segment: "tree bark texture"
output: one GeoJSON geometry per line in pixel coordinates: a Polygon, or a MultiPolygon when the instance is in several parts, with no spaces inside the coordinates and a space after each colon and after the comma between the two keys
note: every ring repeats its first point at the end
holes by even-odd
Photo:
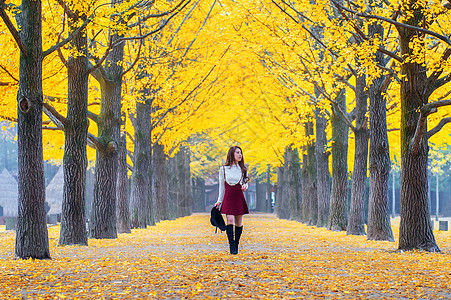
{"type": "Polygon", "coordinates": [[[352,176],[351,201],[349,217],[346,233],[353,235],[365,235],[365,210],[367,170],[369,133],[367,123],[366,113],[368,109],[367,99],[367,95],[365,91],[366,82],[365,81],[365,76],[359,76],[356,81],[356,122],[354,134],[355,136],[355,148],[354,167],[352,176]]]}
{"type": "Polygon", "coordinates": [[[177,217],[177,204],[178,196],[179,190],[178,192],[179,185],[178,181],[179,181],[177,174],[177,162],[176,157],[169,157],[168,160],[168,180],[169,188],[168,186],[169,194],[169,200],[168,204],[169,210],[169,215],[170,219],[176,219],[177,217]]]}
{"type": "Polygon", "coordinates": [[[306,153],[303,156],[301,188],[302,192],[302,221],[309,225],[316,225],[317,210],[315,212],[315,206],[317,208],[317,199],[316,176],[316,163],[314,153],[315,148],[314,144],[308,144],[306,153]]]}
{"type": "Polygon", "coordinates": [[[191,187],[190,173],[189,162],[190,162],[189,149],[186,147],[181,147],[180,151],[176,154],[177,164],[177,173],[178,177],[179,189],[177,205],[178,217],[182,217],[190,215],[192,213],[192,209],[193,201],[191,187]]]}
{"type": "Polygon", "coordinates": [[[137,102],[136,107],[136,116],[134,120],[134,153],[133,170],[131,180],[131,194],[130,198],[131,206],[131,224],[132,228],[146,228],[148,224],[153,225],[149,223],[148,217],[149,219],[148,213],[150,202],[150,192],[149,187],[151,183],[150,178],[151,141],[149,129],[151,125],[150,116],[150,106],[147,99],[142,102],[137,102]]]}
{"type": "MultiPolygon", "coordinates": [[[[285,173],[286,171],[284,166],[281,166],[277,168],[277,194],[275,206],[275,212],[278,218],[283,219],[287,219],[290,217],[289,216],[286,193],[286,180],[285,182],[286,177],[285,173]]],[[[285,159],[285,154],[284,157],[285,159]]]]}
{"type": "MultiPolygon", "coordinates": [[[[63,164],[64,176],[64,189],[62,206],[61,225],[60,235],[58,243],[61,245],[69,245],[74,244],[87,245],[86,212],[86,194],[87,148],[88,120],[87,114],[88,90],[88,75],[87,40],[86,31],[83,31],[74,38],[71,43],[71,47],[77,50],[80,55],[70,57],[67,61],[68,83],[68,108],[65,127],[65,140],[63,164]]],[[[79,20],[70,19],[72,30],[74,27],[74,23],[79,20]]]]}
{"type": "Polygon", "coordinates": [[[18,17],[21,26],[19,34],[27,50],[27,54],[20,52],[19,87],[17,96],[18,106],[18,129],[17,133],[18,139],[18,216],[16,229],[15,256],[24,260],[30,258],[41,259],[50,259],[48,235],[46,223],[45,198],[45,185],[43,161],[42,130],[42,104],[43,100],[42,81],[42,67],[41,4],[41,0],[23,0],[18,17]]]}
{"type": "Polygon", "coordinates": [[[116,193],[117,199],[116,211],[117,233],[131,233],[130,218],[130,210],[129,208],[130,204],[128,196],[128,178],[127,157],[126,138],[125,134],[121,134],[118,156],[118,166],[117,189],[116,193]]]}
{"type": "MultiPolygon", "coordinates": [[[[96,168],[94,194],[91,212],[91,217],[89,225],[89,230],[91,238],[117,238],[116,221],[116,186],[117,182],[118,148],[120,137],[121,111],[122,71],[122,64],[124,53],[123,48],[125,43],[121,43],[112,49],[105,62],[105,73],[107,77],[100,81],[101,89],[101,112],[99,116],[98,129],[99,130],[98,139],[102,146],[97,150],[96,157],[96,168]]],[[[119,38],[119,36],[113,35],[113,42],[119,38]]]]}
{"type": "Polygon", "coordinates": [[[270,172],[271,172],[270,166],[269,164],[267,169],[266,176],[266,212],[271,213],[273,210],[272,204],[273,206],[271,195],[271,176],[270,172]]]}
{"type": "MultiPolygon", "coordinates": [[[[369,96],[370,104],[369,108],[370,138],[369,165],[370,184],[369,185],[369,198],[367,236],[367,240],[381,240],[394,241],[389,214],[389,202],[388,191],[389,177],[391,166],[389,151],[389,144],[387,131],[386,108],[386,100],[382,93],[382,86],[386,76],[374,78],[372,83],[369,87],[369,96]]],[[[369,26],[369,32],[371,36],[379,35],[384,36],[384,31],[382,26],[376,24],[369,26]]],[[[384,61],[382,53],[376,52],[376,61],[384,66],[384,61]]]]}
{"type": "Polygon", "coordinates": [[[167,157],[164,151],[164,146],[158,144],[153,146],[152,157],[153,174],[152,179],[152,198],[156,203],[156,208],[155,221],[165,220],[169,219],[169,204],[168,176],[167,157]]]}
{"type": "MultiPolygon", "coordinates": [[[[328,229],[335,231],[341,231],[346,229],[348,216],[347,213],[348,176],[347,158],[348,148],[348,126],[343,118],[339,114],[336,108],[333,108],[333,112],[331,117],[332,135],[332,182],[331,197],[328,229]]],[[[346,112],[346,98],[343,90],[336,100],[342,111],[346,112]]]]}
{"type": "Polygon", "coordinates": [[[329,154],[326,150],[327,142],[327,138],[326,129],[328,121],[324,113],[318,109],[315,109],[316,129],[316,140],[315,147],[317,170],[317,203],[318,208],[317,227],[327,227],[329,218],[330,200],[330,189],[331,191],[330,183],[329,160],[329,154]]]}
{"type": "Polygon", "coordinates": [[[191,168],[190,170],[191,155],[189,147],[185,147],[185,161],[184,159],[185,166],[185,192],[187,196],[188,205],[187,208],[187,212],[186,210],[187,215],[191,215],[194,201],[193,197],[191,179],[191,168]]]}
{"type": "Polygon", "coordinates": [[[262,177],[258,177],[256,181],[256,211],[261,212],[265,212],[266,210],[267,205],[266,204],[267,199],[266,198],[266,187],[265,182],[264,182],[262,177]]]}
{"type": "MultiPolygon", "coordinates": [[[[200,177],[195,177],[193,180],[193,186],[192,184],[194,202],[193,209],[194,212],[204,212],[206,211],[205,198],[206,196],[205,179],[200,177]]],[[[167,191],[166,203],[168,206],[168,193],[167,191]]],[[[167,175],[166,177],[166,186],[167,184],[167,175]]]]}
{"type": "Polygon", "coordinates": [[[298,150],[287,147],[287,157],[288,161],[287,172],[287,187],[288,199],[289,219],[294,220],[301,221],[302,211],[302,198],[301,175],[301,170],[299,154],[298,150]]]}
{"type": "MultiPolygon", "coordinates": [[[[428,97],[425,84],[427,83],[426,66],[416,62],[405,62],[401,67],[401,72],[404,76],[401,81],[401,191],[400,195],[401,215],[399,242],[399,250],[421,249],[432,252],[441,251],[436,243],[430,222],[428,194],[427,165],[428,148],[426,135],[422,135],[417,152],[413,144],[413,139],[419,117],[419,109],[428,102],[428,97]]],[[[409,43],[419,33],[405,28],[399,28],[400,40],[400,48],[402,57],[413,55],[409,43]]],[[[406,4],[414,14],[406,22],[411,25],[420,26],[423,22],[423,16],[420,8],[416,8],[416,2],[412,1],[406,4]]]]}
{"type": "MultiPolygon", "coordinates": [[[[309,199],[307,205],[309,205],[308,214],[308,218],[307,223],[312,226],[316,225],[318,216],[318,207],[317,184],[317,165],[315,151],[316,149],[315,142],[312,141],[307,143],[307,164],[306,169],[309,179],[308,191],[308,195],[309,199]]],[[[306,131],[308,131],[308,135],[313,136],[314,134],[314,126],[312,121],[307,123],[306,131]]]]}

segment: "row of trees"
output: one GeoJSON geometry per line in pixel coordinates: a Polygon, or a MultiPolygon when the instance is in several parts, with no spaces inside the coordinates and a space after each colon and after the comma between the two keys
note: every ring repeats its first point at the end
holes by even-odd
{"type": "Polygon", "coordinates": [[[447,29],[449,11],[440,3],[373,1],[367,4],[330,1],[218,1],[142,2],[59,2],[55,5],[24,0],[19,10],[13,3],[0,2],[2,29],[11,33],[1,35],[2,46],[20,50],[20,59],[15,52],[2,51],[0,86],[5,95],[2,118],[18,123],[20,212],[15,253],[20,257],[49,257],[43,211],[42,158],[62,159],[66,181],[60,243],[87,244],[83,212],[86,168],[89,162],[95,163],[95,190],[89,230],[92,238],[112,238],[116,236],[115,206],[126,208],[124,194],[117,186],[125,186],[127,168],[131,174],[131,212],[131,226],[142,227],[152,222],[152,213],[158,211],[166,218],[169,202],[164,200],[171,182],[159,182],[170,170],[163,162],[189,143],[193,157],[193,174],[216,170],[230,144],[240,143],[257,174],[266,174],[269,167],[278,167],[279,202],[276,207],[280,215],[355,234],[364,234],[363,206],[367,169],[370,177],[368,238],[392,240],[388,208],[388,181],[391,155],[401,156],[401,220],[400,248],[439,251],[429,225],[426,175],[428,140],[444,141],[448,134],[447,117],[450,44],[447,29]],[[351,161],[353,165],[351,206],[348,219],[347,205],[348,165],[351,161]],[[21,30],[10,20],[15,15],[21,30]],[[427,132],[428,120],[435,127],[427,132]]]}
{"type": "Polygon", "coordinates": [[[305,129],[306,143],[300,148],[290,145],[285,149],[284,164],[278,171],[280,189],[277,208],[280,217],[299,219],[312,225],[325,226],[332,230],[346,230],[348,234],[365,234],[364,226],[366,219],[364,206],[367,171],[369,175],[368,239],[383,240],[394,240],[390,225],[388,202],[388,181],[390,169],[387,111],[399,108],[400,120],[393,129],[400,132],[401,164],[401,220],[399,248],[404,250],[421,249],[428,251],[440,251],[435,241],[430,224],[427,189],[428,140],[437,133],[450,121],[445,110],[430,121],[437,126],[427,131],[428,117],[451,103],[445,90],[451,79],[449,71],[450,41],[445,28],[440,25],[440,21],[450,22],[440,18],[448,12],[438,1],[431,7],[430,2],[406,1],[397,6],[382,2],[372,1],[365,5],[335,1],[327,2],[315,2],[316,11],[326,13],[322,16],[312,16],[305,7],[293,2],[273,2],[294,23],[303,28],[306,39],[312,41],[308,47],[300,47],[297,58],[302,66],[301,75],[293,73],[280,62],[271,58],[271,68],[281,68],[280,76],[295,92],[310,97],[309,101],[313,103],[310,115],[302,122],[305,129]],[[352,172],[351,203],[348,213],[347,204],[348,172],[347,162],[348,132],[350,128],[354,136],[354,168],[352,172]],[[330,190],[328,154],[332,155],[332,181],[330,190]],[[330,127],[332,144],[328,147],[325,123],[330,127]],[[345,100],[351,88],[355,99],[351,101],[345,100]],[[299,165],[298,149],[302,150],[302,171],[299,165]],[[310,90],[300,83],[308,82],[313,86],[310,90]],[[393,99],[388,109],[386,99],[393,99]],[[356,105],[349,109],[345,106],[349,103],[356,105]]]}
{"type": "Polygon", "coordinates": [[[199,112],[202,101],[195,97],[210,93],[212,67],[200,78],[180,79],[181,64],[188,64],[191,57],[188,52],[196,39],[196,34],[189,27],[189,42],[177,36],[189,19],[193,27],[199,32],[206,17],[199,1],[195,3],[183,0],[177,3],[121,2],[67,2],[49,3],[43,6],[40,1],[24,1],[17,7],[12,3],[0,2],[0,9],[4,27],[15,40],[1,45],[20,49],[19,69],[14,64],[17,60],[13,52],[7,59],[8,65],[3,68],[2,86],[11,96],[17,90],[17,113],[11,98],[5,97],[1,103],[6,108],[1,118],[17,122],[18,154],[19,212],[16,234],[16,257],[45,259],[50,257],[44,204],[43,151],[43,128],[47,133],[47,145],[52,148],[47,155],[58,161],[57,150],[63,149],[64,191],[59,244],[87,244],[86,218],[85,214],[86,172],[89,160],[95,162],[94,197],[89,218],[89,236],[93,238],[117,238],[117,232],[130,232],[130,226],[143,228],[160,220],[187,215],[192,211],[192,197],[190,185],[189,152],[182,143],[192,131],[173,131],[183,123],[189,126],[192,116],[199,112]],[[50,73],[52,88],[43,90],[44,75],[50,73]],[[127,189],[128,174],[131,170],[132,177],[130,206],[127,189]],[[95,161],[87,149],[88,145],[95,150],[95,161]],[[51,60],[43,70],[43,62],[47,56],[51,60]],[[21,29],[11,21],[14,14],[21,29]],[[124,102],[124,87],[130,101],[124,102]],[[64,136],[64,148],[60,143],[60,136],[64,136]],[[173,116],[184,114],[183,121],[173,116]],[[193,15],[195,10],[202,10],[198,16],[193,15]],[[127,149],[126,134],[131,144],[127,149]],[[65,90],[60,83],[68,84],[65,90]],[[49,22],[43,26],[43,19],[49,22]],[[43,45],[50,47],[43,51],[43,45]]]}

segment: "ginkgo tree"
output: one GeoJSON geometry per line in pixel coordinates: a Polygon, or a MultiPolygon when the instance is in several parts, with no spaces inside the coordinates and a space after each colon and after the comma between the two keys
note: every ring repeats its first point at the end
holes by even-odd
{"type": "MultiPolygon", "coordinates": [[[[17,107],[18,165],[19,205],[16,235],[16,256],[20,258],[32,258],[45,259],[50,257],[46,224],[45,201],[45,186],[43,168],[42,121],[42,105],[43,101],[42,76],[42,66],[44,58],[73,39],[72,35],[44,50],[42,43],[42,6],[41,1],[29,1],[25,0],[21,2],[20,9],[13,3],[6,4],[4,0],[0,2],[0,15],[4,23],[20,50],[19,72],[17,96],[17,107]],[[20,30],[13,24],[6,10],[17,15],[17,21],[20,26],[20,30]]],[[[80,30],[85,27],[86,22],[77,28],[80,30]]]]}
{"type": "MultiPolygon", "coordinates": [[[[403,250],[416,249],[423,249],[427,251],[440,251],[436,244],[430,223],[427,189],[427,161],[428,153],[427,140],[439,131],[450,119],[443,119],[431,131],[427,130],[428,117],[437,112],[439,108],[449,105],[451,101],[446,99],[438,100],[434,95],[435,91],[441,89],[450,82],[451,76],[448,72],[451,42],[447,36],[446,27],[441,27],[441,21],[447,23],[446,19],[441,19],[447,12],[439,2],[431,3],[412,1],[407,1],[400,6],[398,11],[396,7],[389,8],[395,17],[390,19],[381,14],[368,14],[364,12],[358,12],[346,7],[346,10],[359,17],[386,22],[394,26],[399,36],[399,64],[401,115],[401,217],[399,247],[403,250]]],[[[345,9],[342,5],[335,3],[339,7],[345,9]]]]}

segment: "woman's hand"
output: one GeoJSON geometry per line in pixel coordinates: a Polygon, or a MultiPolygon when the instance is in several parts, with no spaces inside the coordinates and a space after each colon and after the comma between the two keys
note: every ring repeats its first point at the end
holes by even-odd
{"type": "Polygon", "coordinates": [[[241,187],[241,188],[243,192],[247,190],[248,187],[247,184],[243,184],[241,187]]]}
{"type": "Polygon", "coordinates": [[[216,202],[214,206],[215,206],[218,210],[221,204],[220,202],[216,202]]]}

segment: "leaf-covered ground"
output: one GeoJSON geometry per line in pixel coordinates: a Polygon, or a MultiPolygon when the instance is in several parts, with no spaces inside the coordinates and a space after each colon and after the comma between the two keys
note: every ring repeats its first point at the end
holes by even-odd
{"type": "MultiPolygon", "coordinates": [[[[175,221],[165,221],[145,230],[134,230],[131,235],[121,234],[117,240],[89,240],[89,246],[57,246],[58,226],[49,228],[52,260],[14,260],[14,233],[0,228],[0,298],[5,299],[113,299],[117,298],[130,299],[215,299],[219,298],[284,299],[451,299],[451,233],[435,231],[437,241],[442,250],[442,254],[419,252],[398,252],[396,243],[367,241],[364,237],[348,236],[344,233],[311,227],[292,221],[280,220],[269,214],[253,214],[246,216],[239,255],[229,255],[225,232],[215,234],[207,214],[195,214],[175,221]]],[[[397,225],[395,220],[393,227],[397,236],[397,225]]]]}

